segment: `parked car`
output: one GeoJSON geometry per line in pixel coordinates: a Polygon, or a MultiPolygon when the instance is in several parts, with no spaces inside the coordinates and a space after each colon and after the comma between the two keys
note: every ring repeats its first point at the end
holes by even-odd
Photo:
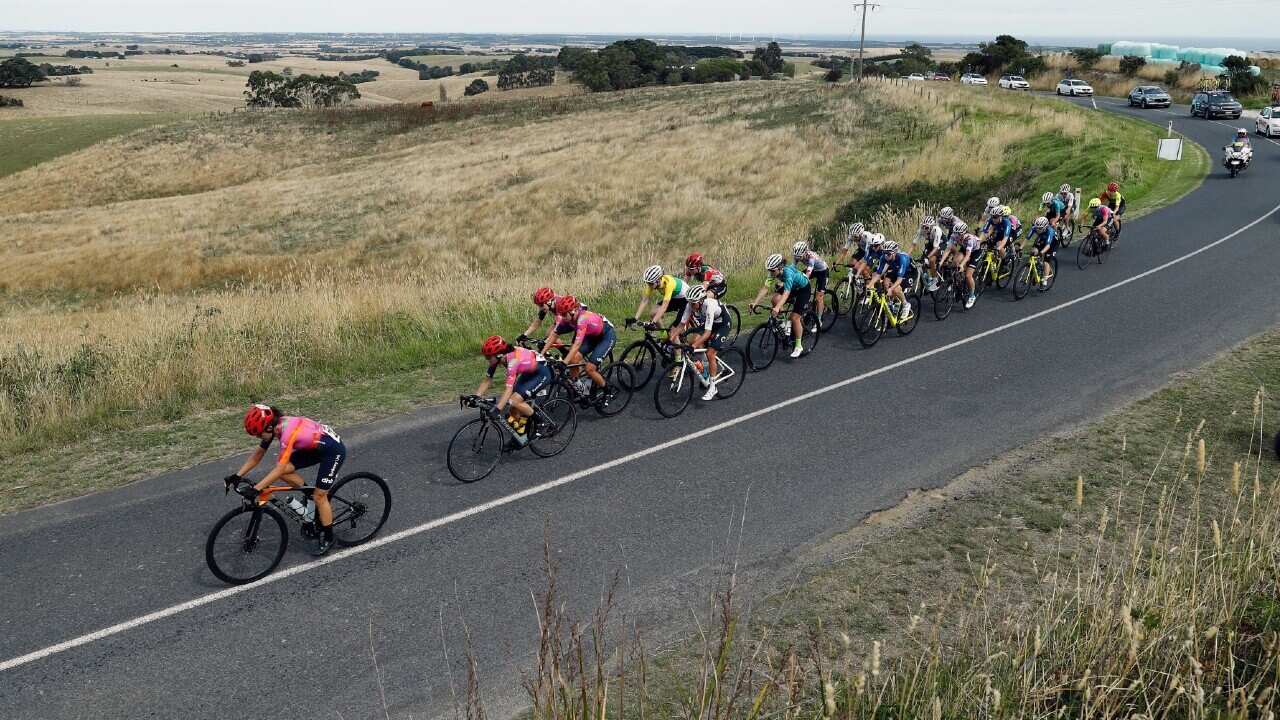
{"type": "Polygon", "coordinates": [[[1275,106],[1263,108],[1255,122],[1255,131],[1259,134],[1268,137],[1280,136],[1280,104],[1275,106]]]}
{"type": "Polygon", "coordinates": [[[940,72],[936,72],[928,76],[928,80],[935,81],[949,82],[952,78],[948,75],[940,72]]]}
{"type": "Polygon", "coordinates": [[[1087,82],[1077,79],[1064,79],[1057,84],[1056,91],[1056,95],[1079,96],[1093,96],[1094,90],[1087,82]]]}
{"type": "Polygon", "coordinates": [[[1004,75],[999,80],[999,87],[1012,90],[1030,90],[1030,84],[1022,76],[1016,75],[1004,75]]]}
{"type": "Polygon", "coordinates": [[[907,78],[907,80],[912,81],[924,81],[925,79],[924,75],[920,73],[911,73],[907,78]]]}
{"type": "Polygon", "coordinates": [[[1212,119],[1216,117],[1238,119],[1242,116],[1243,107],[1228,91],[1210,91],[1197,93],[1194,97],[1191,104],[1191,115],[1212,119]]]}
{"type": "Polygon", "coordinates": [[[1159,107],[1168,108],[1171,104],[1171,98],[1166,91],[1157,86],[1137,86],[1128,95],[1129,105],[1142,108],[1159,107]]]}
{"type": "Polygon", "coordinates": [[[961,83],[963,84],[979,86],[984,86],[988,85],[987,79],[982,75],[975,73],[967,73],[961,76],[961,83]]]}

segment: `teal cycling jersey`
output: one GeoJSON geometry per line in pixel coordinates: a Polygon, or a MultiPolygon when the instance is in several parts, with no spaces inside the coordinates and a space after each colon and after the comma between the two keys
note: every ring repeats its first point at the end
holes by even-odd
{"type": "Polygon", "coordinates": [[[803,273],[791,265],[785,265],[777,279],[782,290],[793,292],[801,288],[809,286],[809,278],[803,273]]]}

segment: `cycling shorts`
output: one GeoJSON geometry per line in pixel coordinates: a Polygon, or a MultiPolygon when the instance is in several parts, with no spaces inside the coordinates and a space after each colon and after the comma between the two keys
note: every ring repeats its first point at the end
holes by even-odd
{"type": "Polygon", "coordinates": [[[718,351],[722,349],[726,343],[730,329],[729,323],[719,323],[712,326],[710,335],[706,343],[707,346],[718,351]]]}
{"type": "Polygon", "coordinates": [[[549,367],[544,363],[539,362],[537,371],[523,375],[518,378],[513,391],[526,401],[530,400],[548,386],[552,379],[552,374],[549,367]]]}
{"type": "Polygon", "coordinates": [[[581,346],[581,353],[587,362],[599,366],[616,342],[616,334],[612,324],[606,323],[600,335],[585,338],[581,346]]]}
{"type": "Polygon", "coordinates": [[[827,284],[829,277],[829,270],[824,270],[818,271],[814,270],[811,276],[813,279],[816,286],[816,290],[821,292],[826,290],[827,284]]]}
{"type": "Polygon", "coordinates": [[[1057,242],[1056,238],[1051,242],[1042,237],[1036,239],[1034,247],[1046,257],[1052,257],[1056,255],[1057,249],[1057,242]]]}
{"type": "Polygon", "coordinates": [[[672,327],[679,322],[679,319],[683,316],[687,303],[686,298],[681,298],[673,297],[668,306],[667,313],[675,313],[675,321],[673,321],[672,327]]]}
{"type": "Polygon", "coordinates": [[[315,446],[306,450],[294,450],[290,457],[290,462],[299,470],[315,466],[317,470],[315,488],[326,492],[331,489],[346,458],[347,452],[343,442],[328,435],[322,435],[315,446]]]}
{"type": "Polygon", "coordinates": [[[792,292],[789,298],[791,305],[791,312],[803,315],[809,308],[812,294],[810,286],[807,285],[792,292]]]}

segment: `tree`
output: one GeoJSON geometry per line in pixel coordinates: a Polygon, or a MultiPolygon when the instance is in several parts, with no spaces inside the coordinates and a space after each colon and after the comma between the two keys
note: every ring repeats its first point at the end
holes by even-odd
{"type": "Polygon", "coordinates": [[[932,51],[928,48],[917,42],[910,42],[903,50],[901,54],[905,57],[912,58],[928,63],[932,63],[932,51]]]}
{"type": "Polygon", "coordinates": [[[1249,95],[1263,92],[1266,87],[1266,82],[1263,78],[1254,76],[1251,71],[1249,61],[1244,57],[1233,55],[1224,59],[1223,66],[1226,70],[1224,76],[1229,83],[1230,90],[1234,93],[1240,95],[1249,95]]]}
{"type": "Polygon", "coordinates": [[[758,74],[767,78],[776,73],[782,72],[784,63],[780,46],[775,42],[770,42],[765,48],[755,48],[752,60],[760,63],[766,71],[758,74]]]}
{"type": "Polygon", "coordinates": [[[745,69],[745,64],[729,58],[712,58],[698,61],[694,68],[694,82],[699,83],[724,82],[731,81],[740,76],[745,69]]]}
{"type": "Polygon", "coordinates": [[[835,83],[841,80],[844,73],[844,65],[838,65],[838,66],[831,68],[826,74],[824,78],[827,82],[835,83]]]}
{"type": "Polygon", "coordinates": [[[269,71],[254,71],[249,76],[244,93],[248,107],[311,108],[332,107],[359,98],[360,94],[355,85],[339,77],[303,75],[287,78],[269,71]]]}
{"type": "Polygon", "coordinates": [[[1144,57],[1130,55],[1126,55],[1121,60],[1119,64],[1119,68],[1122,73],[1129,77],[1135,77],[1140,69],[1146,65],[1146,61],[1144,57]]]}
{"type": "Polygon", "coordinates": [[[0,64],[0,87],[9,88],[21,88],[30,87],[32,84],[47,79],[41,69],[24,58],[12,57],[0,64]]]}
{"type": "Polygon", "coordinates": [[[488,83],[482,79],[475,79],[468,85],[464,91],[464,95],[468,97],[478,95],[490,90],[488,83]]]}
{"type": "Polygon", "coordinates": [[[1029,53],[1027,43],[1009,35],[1000,35],[992,43],[980,43],[978,52],[971,52],[962,59],[961,64],[969,71],[989,75],[996,74],[1006,68],[1030,77],[1040,74],[1046,69],[1043,58],[1029,53]]]}
{"type": "Polygon", "coordinates": [[[1102,53],[1094,48],[1080,48],[1071,49],[1070,54],[1083,69],[1090,69],[1096,65],[1102,58],[1102,53]]]}

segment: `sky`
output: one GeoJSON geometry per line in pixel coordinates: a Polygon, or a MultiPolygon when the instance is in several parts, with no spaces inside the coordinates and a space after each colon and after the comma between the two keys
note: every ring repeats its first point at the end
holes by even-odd
{"type": "MultiPolygon", "coordinates": [[[[795,0],[760,2],[727,0],[486,0],[477,3],[454,0],[215,0],[0,0],[0,30],[20,31],[251,32],[465,32],[654,34],[693,33],[780,36],[853,34],[858,24],[852,0],[795,0]]],[[[1028,0],[879,0],[881,6],[868,16],[868,37],[889,39],[974,38],[1006,33],[1029,39],[1078,38],[1117,40],[1261,38],[1280,48],[1280,0],[1127,0],[1099,3],[1095,13],[1089,4],[1028,0]]]]}

